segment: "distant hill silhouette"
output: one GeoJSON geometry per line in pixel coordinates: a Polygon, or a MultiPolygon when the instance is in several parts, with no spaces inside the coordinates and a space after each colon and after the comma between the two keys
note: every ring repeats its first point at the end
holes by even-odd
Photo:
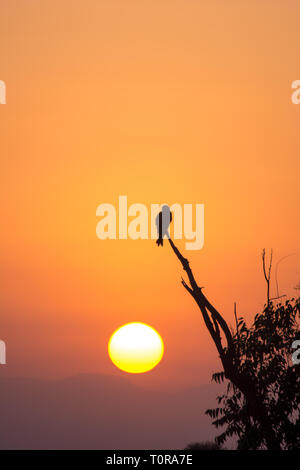
{"type": "Polygon", "coordinates": [[[213,440],[215,432],[208,417],[204,415],[204,411],[215,403],[215,397],[220,391],[219,387],[211,385],[171,392],[152,390],[139,387],[120,377],[103,375],[83,375],[52,381],[23,378],[0,378],[0,449],[7,449],[182,449],[188,442],[213,440]]]}

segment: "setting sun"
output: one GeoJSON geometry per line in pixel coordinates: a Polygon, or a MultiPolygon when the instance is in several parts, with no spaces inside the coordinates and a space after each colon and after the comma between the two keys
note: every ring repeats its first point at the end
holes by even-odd
{"type": "Polygon", "coordinates": [[[133,322],[124,325],[115,331],[109,340],[108,349],[109,356],[114,364],[121,370],[131,373],[141,373],[146,372],[154,368],[159,363],[163,356],[164,348],[162,338],[156,330],[148,325],[138,322],[133,322]]]}

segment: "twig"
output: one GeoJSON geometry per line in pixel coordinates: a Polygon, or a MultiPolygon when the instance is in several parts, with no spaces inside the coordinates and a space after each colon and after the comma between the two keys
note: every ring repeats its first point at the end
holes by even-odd
{"type": "Polygon", "coordinates": [[[265,255],[266,253],[264,248],[262,252],[263,271],[264,275],[267,285],[267,306],[269,306],[270,302],[270,284],[271,272],[273,256],[273,250],[271,249],[270,259],[268,271],[268,273],[267,275],[266,268],[266,264],[265,255]]]}

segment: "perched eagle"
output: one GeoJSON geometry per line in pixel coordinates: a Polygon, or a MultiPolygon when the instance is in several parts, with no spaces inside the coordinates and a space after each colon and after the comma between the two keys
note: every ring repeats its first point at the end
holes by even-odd
{"type": "Polygon", "coordinates": [[[164,205],[161,212],[157,215],[156,220],[156,224],[159,238],[157,239],[156,244],[159,246],[163,246],[163,240],[164,236],[168,236],[166,237],[169,238],[168,228],[172,220],[172,214],[169,207],[170,206],[164,205]]]}

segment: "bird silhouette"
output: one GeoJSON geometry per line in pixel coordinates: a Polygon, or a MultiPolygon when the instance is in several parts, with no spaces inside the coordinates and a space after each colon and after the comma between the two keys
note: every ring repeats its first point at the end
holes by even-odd
{"type": "Polygon", "coordinates": [[[161,212],[157,215],[156,220],[156,225],[158,233],[158,238],[156,242],[157,246],[163,246],[163,240],[164,236],[170,237],[168,231],[169,226],[172,220],[172,214],[169,207],[170,206],[164,205],[161,212]]]}

